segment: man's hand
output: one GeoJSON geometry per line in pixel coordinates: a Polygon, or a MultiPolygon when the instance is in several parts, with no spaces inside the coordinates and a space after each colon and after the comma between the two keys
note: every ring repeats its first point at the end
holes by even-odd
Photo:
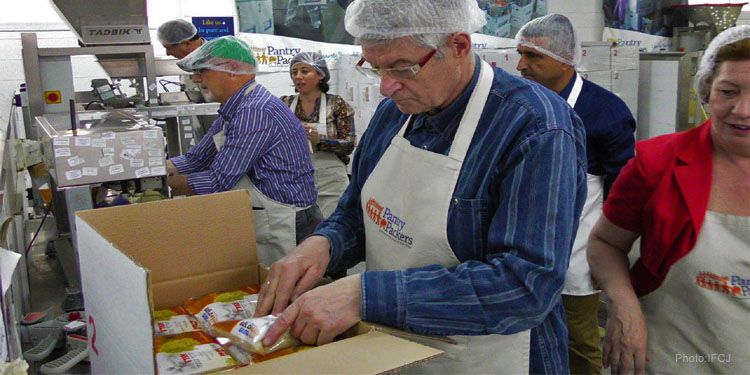
{"type": "Polygon", "coordinates": [[[299,339],[304,343],[310,345],[322,345],[332,342],[334,338],[354,325],[361,320],[361,274],[349,276],[327,285],[316,288],[307,292],[302,295],[280,315],[278,320],[269,329],[263,341],[264,346],[271,346],[285,330],[291,327],[291,335],[299,339]]]}
{"type": "Polygon", "coordinates": [[[179,175],[168,176],[167,178],[168,184],[171,189],[172,196],[177,196],[184,195],[189,196],[194,194],[188,183],[188,175],[179,175]]]}
{"type": "Polygon", "coordinates": [[[324,274],[330,260],[330,243],[324,236],[311,236],[300,244],[294,251],[271,265],[270,272],[266,282],[262,284],[255,315],[255,317],[281,313],[288,305],[290,301],[293,301],[316,285],[324,274]]]}
{"type": "Polygon", "coordinates": [[[166,164],[167,175],[170,176],[178,175],[179,173],[176,167],[172,161],[167,159],[166,164]]]}
{"type": "Polygon", "coordinates": [[[603,365],[605,369],[612,365],[611,373],[615,375],[631,374],[631,370],[636,374],[645,374],[645,364],[647,360],[647,328],[644,316],[636,299],[634,305],[632,301],[608,301],[608,317],[606,325],[606,335],[603,350],[603,365]]]}

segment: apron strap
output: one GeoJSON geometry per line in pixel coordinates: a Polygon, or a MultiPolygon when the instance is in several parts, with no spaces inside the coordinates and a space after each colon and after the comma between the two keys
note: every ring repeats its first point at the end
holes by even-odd
{"type": "MultiPolygon", "coordinates": [[[[315,124],[327,124],[327,97],[326,93],[322,92],[321,93],[319,108],[318,122],[315,124]]],[[[289,107],[293,112],[295,111],[299,101],[299,94],[294,97],[292,102],[289,107]]]]}
{"type": "Polygon", "coordinates": [[[574,108],[582,88],[583,80],[579,74],[575,73],[576,76],[575,81],[570,94],[568,97],[567,102],[571,108],[574,108]]]}
{"type": "Polygon", "coordinates": [[[481,60],[480,75],[475,88],[470,98],[450,150],[449,156],[457,160],[463,161],[469,147],[491,89],[494,78],[494,72],[491,66],[483,60],[481,60]]]}

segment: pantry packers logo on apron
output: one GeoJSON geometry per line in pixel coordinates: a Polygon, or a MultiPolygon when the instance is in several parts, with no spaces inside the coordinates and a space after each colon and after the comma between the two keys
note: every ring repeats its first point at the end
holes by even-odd
{"type": "Polygon", "coordinates": [[[750,298],[750,279],[745,279],[739,276],[722,276],[708,272],[700,272],[696,277],[696,285],[702,288],[727,294],[737,298],[750,298]]]}
{"type": "Polygon", "coordinates": [[[375,199],[370,198],[366,205],[367,216],[379,227],[380,231],[391,239],[402,245],[410,248],[413,244],[413,238],[403,233],[407,223],[393,212],[390,208],[384,207],[378,203],[375,199]]]}

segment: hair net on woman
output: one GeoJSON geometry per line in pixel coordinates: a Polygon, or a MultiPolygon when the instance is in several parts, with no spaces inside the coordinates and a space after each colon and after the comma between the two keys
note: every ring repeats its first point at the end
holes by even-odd
{"type": "Polygon", "coordinates": [[[177,62],[178,67],[186,71],[191,72],[203,69],[208,69],[236,74],[252,74],[256,72],[256,62],[252,52],[247,44],[243,41],[233,36],[225,36],[220,38],[214,39],[205,43],[187,56],[177,62]]]}
{"type": "Polygon", "coordinates": [[[473,33],[482,28],[486,23],[485,13],[480,9],[476,0],[354,0],[347,9],[345,19],[345,29],[357,39],[391,40],[403,37],[424,34],[445,34],[457,32],[473,33]]]}
{"type": "Polygon", "coordinates": [[[172,45],[181,43],[184,41],[192,39],[197,33],[197,29],[193,24],[181,19],[169,21],[160,26],[157,31],[157,37],[160,43],[164,45],[172,45]]]}
{"type": "Polygon", "coordinates": [[[330,73],[325,60],[321,54],[316,52],[300,52],[291,59],[290,66],[290,74],[295,64],[300,63],[304,63],[309,65],[315,70],[319,73],[323,75],[324,77],[322,82],[328,82],[330,78],[330,73]]]}
{"type": "Polygon", "coordinates": [[[528,47],[536,50],[541,53],[561,62],[575,67],[581,61],[581,48],[576,31],[568,18],[562,15],[556,14],[551,14],[546,16],[534,19],[524,25],[518,32],[515,39],[518,46],[528,47]]]}
{"type": "Polygon", "coordinates": [[[725,46],[750,37],[750,25],[731,27],[717,35],[710,43],[703,56],[696,76],[696,80],[698,87],[698,92],[701,98],[704,102],[708,101],[711,86],[717,67],[717,63],[716,59],[719,52],[725,46]]]}

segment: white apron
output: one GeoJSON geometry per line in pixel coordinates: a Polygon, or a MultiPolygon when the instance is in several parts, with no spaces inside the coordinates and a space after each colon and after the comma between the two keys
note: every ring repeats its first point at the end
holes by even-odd
{"type": "MultiPolygon", "coordinates": [[[[321,151],[314,147],[312,157],[315,174],[316,187],[318,191],[317,203],[326,219],[335,209],[340,198],[346,189],[349,182],[346,170],[346,166],[333,152],[321,151]]],[[[324,136],[329,136],[327,128],[327,112],[326,93],[321,93],[318,123],[307,123],[317,127],[318,133],[324,136]]],[[[299,95],[296,95],[289,108],[294,112],[297,106],[299,99],[299,95]]]]}
{"type": "MultiPolygon", "coordinates": [[[[453,201],[452,197],[463,162],[491,87],[493,76],[493,70],[486,62],[482,62],[479,80],[472,94],[448,156],[413,147],[403,136],[412,117],[408,119],[383,155],[362,189],[362,208],[367,214],[364,220],[366,244],[366,263],[368,271],[395,270],[438,264],[448,268],[460,264],[451,248],[447,236],[448,210],[453,201]]],[[[530,352],[530,330],[511,335],[451,336],[455,344],[428,338],[416,339],[410,336],[405,338],[445,351],[444,356],[405,370],[404,373],[436,374],[501,373],[528,373],[530,352]]],[[[457,308],[454,314],[461,314],[461,309],[457,308]]]]}
{"type": "MultiPolygon", "coordinates": [[[[252,182],[246,173],[231,190],[249,189],[251,196],[256,240],[259,260],[262,264],[269,265],[286,255],[296,247],[296,212],[305,209],[273,200],[262,193],[252,182]]],[[[218,152],[222,148],[226,140],[225,130],[223,129],[212,137],[218,152]]],[[[244,95],[249,95],[258,84],[254,82],[245,90],[244,95]]]]}
{"type": "MultiPolygon", "coordinates": [[[[594,287],[593,280],[586,256],[586,250],[590,233],[602,214],[603,198],[603,177],[590,174],[587,174],[587,196],[580,216],[578,228],[572,249],[564,287],[562,294],[582,296],[598,293],[598,290],[594,287]]],[[[574,108],[582,88],[583,80],[580,75],[576,73],[576,80],[567,101],[570,106],[574,108]]]]}
{"type": "Polygon", "coordinates": [[[640,299],[641,305],[648,326],[648,352],[650,359],[647,363],[647,373],[672,374],[750,374],[750,254],[750,217],[736,216],[707,211],[702,227],[694,248],[691,252],[673,264],[659,288],[640,299]]]}

